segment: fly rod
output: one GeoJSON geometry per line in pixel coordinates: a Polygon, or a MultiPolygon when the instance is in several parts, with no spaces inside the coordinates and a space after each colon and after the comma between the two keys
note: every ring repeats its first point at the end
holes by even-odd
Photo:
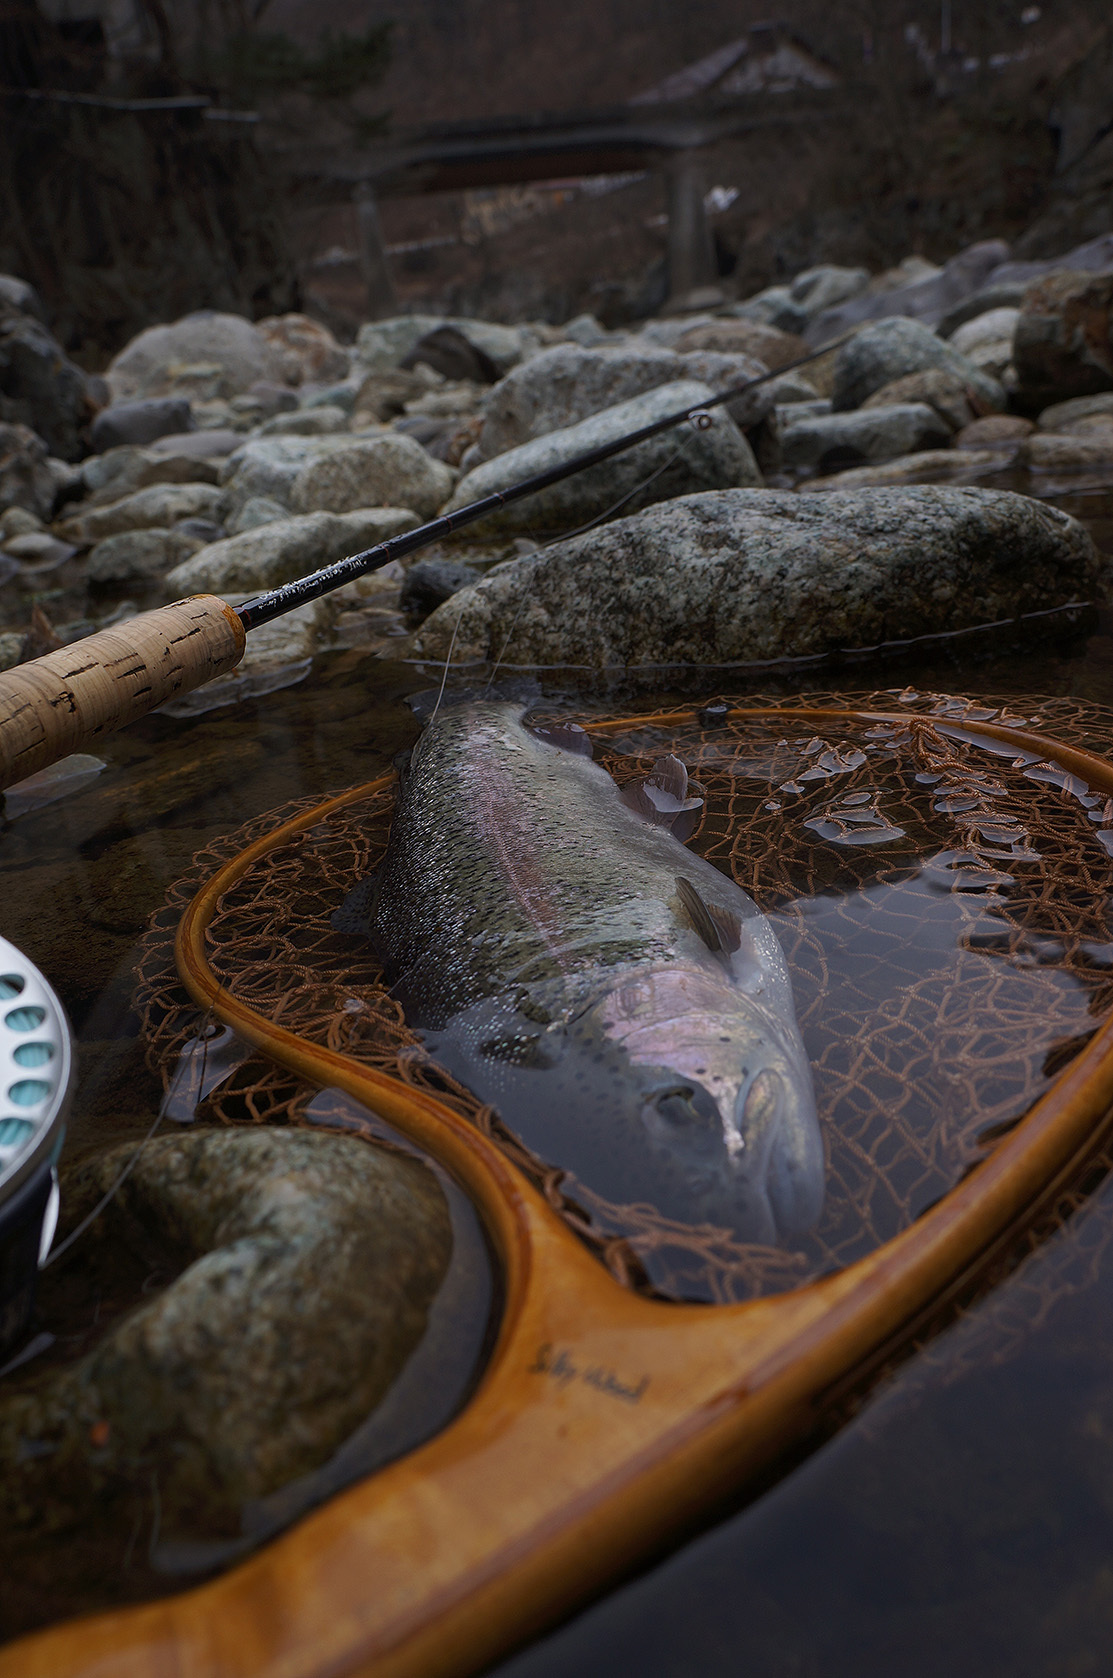
{"type": "Polygon", "coordinates": [[[213,595],[201,594],[139,615],[0,674],[0,791],[234,668],[243,656],[248,632],[363,575],[441,539],[506,507],[686,422],[703,430],[712,423],[709,412],[842,346],[850,333],[786,365],[731,387],[520,482],[234,607],[213,595]]]}

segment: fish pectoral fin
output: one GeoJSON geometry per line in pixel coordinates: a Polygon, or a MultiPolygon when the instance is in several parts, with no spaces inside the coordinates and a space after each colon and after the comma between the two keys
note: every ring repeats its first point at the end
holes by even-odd
{"type": "Polygon", "coordinates": [[[363,877],[346,896],[330,918],[330,925],[334,931],[355,936],[369,937],[379,887],[378,870],[363,877]]]}
{"type": "Polygon", "coordinates": [[[731,954],[739,948],[741,940],[741,921],[732,911],[707,903],[693,883],[684,877],[676,877],[676,885],[679,898],[696,932],[713,953],[731,954]]]}
{"type": "Polygon", "coordinates": [[[571,722],[557,722],[541,726],[531,727],[527,730],[540,740],[552,745],[562,751],[592,759],[593,749],[590,739],[581,726],[571,722]]]}
{"type": "Polygon", "coordinates": [[[652,773],[641,783],[629,783],[620,793],[621,800],[631,810],[649,823],[667,827],[681,843],[687,842],[697,829],[703,805],[702,797],[691,796],[691,790],[695,783],[690,783],[686,768],[680,759],[671,754],[656,760],[652,773]]]}

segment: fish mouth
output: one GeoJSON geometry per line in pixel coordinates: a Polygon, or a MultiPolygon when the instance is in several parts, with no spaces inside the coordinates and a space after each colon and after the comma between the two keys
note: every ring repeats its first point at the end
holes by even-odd
{"type": "Polygon", "coordinates": [[[721,992],[716,1009],[708,1008],[711,997],[701,994],[699,1008],[669,1008],[622,1019],[604,1003],[605,1030],[626,1052],[643,1091],[642,1126],[651,1150],[687,1179],[700,1212],[710,1221],[727,1223],[742,1239],[777,1246],[807,1233],[819,1219],[824,1199],[825,1160],[809,1065],[798,1037],[752,999],[733,993],[727,1002],[721,992]]]}

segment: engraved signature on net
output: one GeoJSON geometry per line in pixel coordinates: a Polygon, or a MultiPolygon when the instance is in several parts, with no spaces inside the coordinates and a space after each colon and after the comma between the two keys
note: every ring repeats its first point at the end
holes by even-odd
{"type": "Polygon", "coordinates": [[[584,1366],[575,1362],[568,1351],[555,1347],[550,1343],[544,1343],[538,1350],[534,1362],[528,1366],[528,1373],[548,1376],[564,1387],[576,1382],[592,1387],[605,1395],[630,1404],[638,1404],[649,1386],[649,1376],[644,1374],[637,1383],[620,1380],[613,1370],[598,1364],[584,1366]]]}

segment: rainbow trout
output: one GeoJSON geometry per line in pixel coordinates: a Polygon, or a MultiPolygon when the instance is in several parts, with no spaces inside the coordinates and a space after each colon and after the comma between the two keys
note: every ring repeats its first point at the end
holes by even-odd
{"type": "Polygon", "coordinates": [[[808,1062],[797,1026],[787,965],[769,922],[739,887],[680,842],[694,830],[700,805],[677,758],[661,758],[646,783],[622,791],[591,757],[587,735],[573,726],[530,730],[520,704],[469,701],[441,712],[422,734],[405,775],[387,853],[379,870],[356,887],[334,919],[337,929],[369,936],[430,1056],[486,1102],[531,1150],[616,1203],[649,1202],[668,1218],[723,1226],[745,1241],[783,1243],[814,1225],[824,1200],[824,1158],[808,1062]]]}

